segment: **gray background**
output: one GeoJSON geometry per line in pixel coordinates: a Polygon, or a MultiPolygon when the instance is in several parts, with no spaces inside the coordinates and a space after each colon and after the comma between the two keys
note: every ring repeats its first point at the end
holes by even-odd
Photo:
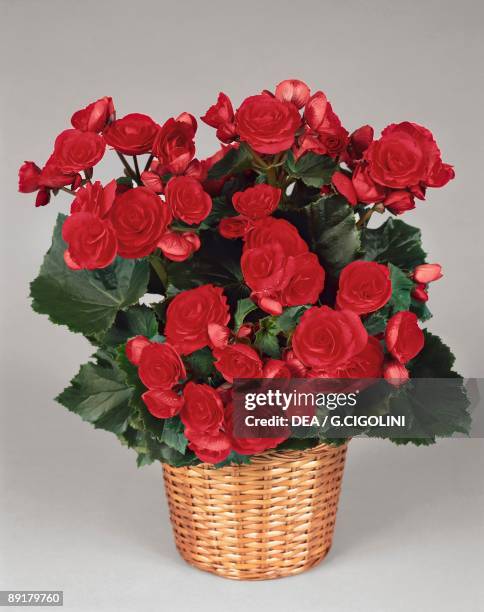
{"type": "MultiPolygon", "coordinates": [[[[64,589],[67,610],[231,610],[300,610],[375,611],[482,610],[483,535],[483,449],[481,440],[450,440],[430,449],[396,448],[387,443],[356,440],[351,445],[333,552],[322,565],[299,577],[268,583],[232,583],[191,569],[176,556],[167,520],[159,465],[136,471],[133,455],[108,434],[95,431],[51,401],[91,353],[87,341],[29,311],[28,287],[47,248],[57,211],[66,209],[69,196],[56,198],[47,208],[33,210],[33,196],[16,194],[16,169],[25,158],[45,162],[56,134],[67,127],[70,113],[102,95],[113,95],[119,115],[142,111],[161,121],[186,109],[199,117],[223,89],[237,105],[245,96],[273,86],[283,78],[298,77],[325,91],[348,130],[368,122],[379,130],[392,121],[414,120],[434,130],[446,161],[456,165],[457,179],[443,190],[429,190],[428,199],[404,219],[421,226],[430,261],[442,262],[446,276],[431,288],[431,309],[436,314],[428,326],[455,349],[458,369],[467,376],[483,376],[482,189],[483,46],[481,32],[483,13],[480,1],[284,1],[141,2],[1,0],[0,6],[2,251],[1,410],[0,589],[64,589]]],[[[201,125],[197,142],[200,157],[210,154],[216,146],[213,130],[201,125]]],[[[107,179],[117,166],[109,155],[97,175],[107,179]]]]}

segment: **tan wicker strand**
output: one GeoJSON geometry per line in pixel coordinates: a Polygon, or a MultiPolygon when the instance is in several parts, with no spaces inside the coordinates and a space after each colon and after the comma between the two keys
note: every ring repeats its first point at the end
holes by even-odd
{"type": "Polygon", "coordinates": [[[272,579],[299,573],[315,565],[325,557],[331,547],[345,461],[347,446],[320,445],[306,451],[271,451],[252,458],[251,464],[215,469],[207,464],[179,468],[163,465],[165,486],[176,545],[182,557],[189,563],[201,569],[230,579],[253,580],[272,579]]]}

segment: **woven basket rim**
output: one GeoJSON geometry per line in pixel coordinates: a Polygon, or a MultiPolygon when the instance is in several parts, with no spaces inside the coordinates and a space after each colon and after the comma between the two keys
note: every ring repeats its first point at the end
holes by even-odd
{"type": "Polygon", "coordinates": [[[163,467],[175,470],[190,468],[196,468],[220,470],[227,468],[243,468],[251,465],[265,463],[273,461],[284,460],[290,461],[312,454],[317,454],[328,448],[342,448],[347,446],[350,440],[348,439],[343,443],[339,444],[323,442],[307,449],[273,449],[252,455],[250,455],[250,463],[244,464],[228,464],[216,469],[214,464],[204,462],[199,464],[182,466],[173,466],[165,462],[161,462],[163,467]]]}

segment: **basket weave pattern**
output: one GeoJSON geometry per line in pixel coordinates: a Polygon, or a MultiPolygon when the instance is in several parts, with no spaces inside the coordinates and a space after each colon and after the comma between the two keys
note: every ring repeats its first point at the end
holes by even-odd
{"type": "Polygon", "coordinates": [[[252,458],[251,464],[216,469],[206,464],[179,468],[163,465],[165,486],[176,545],[182,557],[189,563],[201,569],[232,579],[257,580],[276,578],[299,573],[311,567],[323,559],[331,547],[347,447],[320,446],[304,451],[272,451],[252,458]]]}

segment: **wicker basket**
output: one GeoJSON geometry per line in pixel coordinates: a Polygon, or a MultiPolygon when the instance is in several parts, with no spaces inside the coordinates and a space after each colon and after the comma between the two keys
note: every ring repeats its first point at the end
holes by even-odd
{"type": "Polygon", "coordinates": [[[208,464],[176,468],[164,464],[164,480],[176,545],[182,557],[189,563],[201,569],[228,578],[244,580],[272,579],[299,573],[315,565],[325,557],[331,547],[347,447],[321,445],[305,451],[272,451],[254,457],[249,465],[215,469],[208,464]]]}

